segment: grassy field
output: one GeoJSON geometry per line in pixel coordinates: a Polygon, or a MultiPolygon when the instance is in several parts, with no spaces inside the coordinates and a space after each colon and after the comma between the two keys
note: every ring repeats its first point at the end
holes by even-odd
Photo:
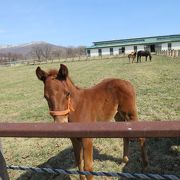
{"type": "MultiPolygon", "coordinates": [[[[113,77],[130,80],[137,90],[137,100],[139,119],[144,120],[173,120],[180,119],[180,59],[174,59],[166,57],[154,56],[152,62],[146,62],[142,60],[142,63],[129,64],[127,58],[76,62],[72,62],[66,63],[69,69],[71,77],[75,84],[81,87],[89,87],[108,77],[113,77]]],[[[37,66],[21,66],[17,67],[7,67],[0,68],[0,122],[51,122],[52,120],[48,113],[48,108],[45,100],[43,97],[43,86],[42,82],[38,81],[35,74],[35,70],[37,66]]],[[[3,138],[4,154],[8,164],[50,167],[57,167],[69,169],[76,169],[73,164],[74,158],[70,140],[66,139],[13,138],[3,138]]],[[[140,154],[139,147],[135,141],[130,144],[130,162],[125,166],[121,165],[122,152],[122,141],[117,139],[96,139],[94,142],[94,171],[110,171],[137,172],[141,172],[141,164],[139,160],[140,154]]],[[[180,167],[180,154],[176,147],[180,144],[180,139],[150,139],[147,141],[149,157],[150,161],[149,172],[160,173],[173,173],[177,174],[180,167]]],[[[78,179],[78,176],[46,176],[28,173],[23,174],[23,171],[9,171],[12,180],[17,179],[22,180],[31,179],[35,180],[58,179],[78,179]]],[[[59,68],[59,64],[51,64],[41,65],[43,69],[59,68]]],[[[107,180],[112,178],[103,178],[107,180]]]]}

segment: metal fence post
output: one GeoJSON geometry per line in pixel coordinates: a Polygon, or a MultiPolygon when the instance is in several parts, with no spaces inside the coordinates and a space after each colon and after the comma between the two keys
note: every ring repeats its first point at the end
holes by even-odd
{"type": "Polygon", "coordinates": [[[0,140],[0,180],[2,179],[3,180],[9,180],[9,176],[7,171],[6,164],[5,160],[3,156],[2,151],[1,138],[0,140]]]}

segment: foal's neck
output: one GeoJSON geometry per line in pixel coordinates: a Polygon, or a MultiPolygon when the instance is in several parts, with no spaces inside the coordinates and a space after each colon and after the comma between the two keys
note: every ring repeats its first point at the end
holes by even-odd
{"type": "Polygon", "coordinates": [[[66,82],[68,89],[72,95],[74,95],[78,93],[81,89],[75,85],[69,77],[68,77],[66,81],[66,82]]]}

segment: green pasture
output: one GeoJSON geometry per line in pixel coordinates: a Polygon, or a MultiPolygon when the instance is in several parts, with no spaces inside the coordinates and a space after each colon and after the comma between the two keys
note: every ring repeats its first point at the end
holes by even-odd
{"type": "MultiPolygon", "coordinates": [[[[159,56],[153,56],[152,62],[149,61],[145,62],[143,58],[141,63],[129,64],[128,58],[82,61],[65,63],[68,67],[71,78],[77,86],[86,88],[92,86],[105,78],[112,77],[130,80],[135,87],[137,92],[137,100],[139,119],[144,121],[175,120],[180,119],[180,59],[175,59],[159,56]]],[[[0,122],[52,122],[52,118],[49,116],[47,104],[43,96],[43,83],[38,80],[35,74],[36,65],[30,65],[28,66],[6,67],[0,67],[0,122]]],[[[3,138],[4,155],[8,165],[22,165],[64,168],[72,170],[75,169],[74,164],[74,159],[72,147],[69,139],[11,138],[3,138]]],[[[94,171],[101,171],[136,172],[141,172],[140,154],[139,147],[137,142],[131,142],[130,147],[130,162],[125,166],[121,163],[122,153],[122,141],[117,139],[94,139],[94,171]]],[[[180,139],[151,139],[147,140],[148,152],[150,163],[148,172],[161,173],[171,173],[178,174],[180,167],[180,150],[178,149],[180,145],[180,139]]],[[[33,180],[58,179],[78,179],[78,176],[64,176],[42,175],[27,173],[20,171],[9,171],[12,180],[16,179],[23,180],[29,179],[33,180]]],[[[59,63],[48,64],[40,65],[42,69],[59,68],[59,63]]],[[[94,179],[104,179],[102,177],[94,179]]],[[[104,178],[105,179],[114,179],[112,178],[104,178]]]]}

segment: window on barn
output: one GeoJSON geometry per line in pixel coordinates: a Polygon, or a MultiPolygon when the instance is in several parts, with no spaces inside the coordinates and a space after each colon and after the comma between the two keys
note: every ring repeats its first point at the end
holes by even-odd
{"type": "Polygon", "coordinates": [[[90,57],[91,53],[90,55],[90,50],[88,48],[87,52],[87,56],[90,57]]]}
{"type": "Polygon", "coordinates": [[[101,56],[102,56],[102,49],[98,49],[98,55],[101,56]]]}
{"type": "Polygon", "coordinates": [[[172,46],[172,44],[170,43],[168,43],[168,50],[171,50],[172,46]]]}
{"type": "Polygon", "coordinates": [[[150,45],[150,52],[155,52],[155,45],[150,45]]]}
{"type": "Polygon", "coordinates": [[[155,47],[155,51],[161,51],[162,47],[162,45],[160,44],[156,44],[155,47]]]}
{"type": "Polygon", "coordinates": [[[121,47],[120,49],[119,47],[119,55],[125,53],[125,47],[121,47]]]}
{"type": "Polygon", "coordinates": [[[110,48],[110,55],[113,55],[113,48],[110,48]]]}
{"type": "Polygon", "coordinates": [[[134,46],[134,52],[137,52],[137,46],[134,46]]]}
{"type": "Polygon", "coordinates": [[[122,53],[125,53],[125,47],[122,47],[122,53]]]}

